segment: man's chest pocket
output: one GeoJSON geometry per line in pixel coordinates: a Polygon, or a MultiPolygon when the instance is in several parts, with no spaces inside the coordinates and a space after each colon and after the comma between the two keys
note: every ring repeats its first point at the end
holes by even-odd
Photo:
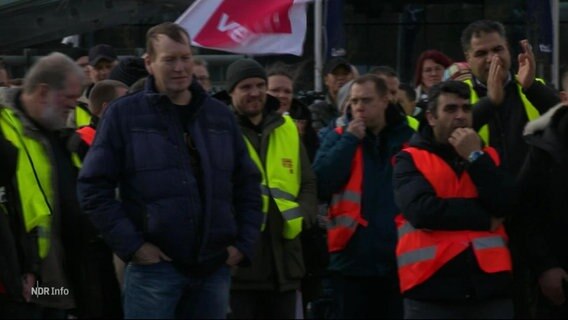
{"type": "Polygon", "coordinates": [[[210,158],[214,167],[214,168],[224,170],[233,170],[234,166],[234,160],[233,137],[229,131],[220,129],[208,129],[209,137],[209,142],[210,158]]]}
{"type": "Polygon", "coordinates": [[[176,158],[174,150],[175,148],[169,139],[166,131],[144,128],[135,128],[130,131],[132,141],[132,163],[135,171],[154,170],[167,168],[175,165],[176,158]]]}

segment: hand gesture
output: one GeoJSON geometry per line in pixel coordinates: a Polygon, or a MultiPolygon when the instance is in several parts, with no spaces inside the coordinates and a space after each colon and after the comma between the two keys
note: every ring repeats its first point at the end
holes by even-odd
{"type": "Polygon", "coordinates": [[[31,300],[31,288],[35,285],[36,279],[35,275],[31,273],[28,273],[23,275],[22,280],[22,287],[23,291],[22,294],[25,302],[30,302],[31,300]]]}
{"type": "Polygon", "coordinates": [[[519,41],[523,52],[518,55],[518,63],[519,67],[517,75],[518,76],[518,80],[524,90],[528,89],[533,83],[535,78],[536,68],[536,64],[534,54],[531,46],[527,39],[519,41]]]}
{"type": "Polygon", "coordinates": [[[467,160],[469,156],[472,152],[481,150],[481,140],[479,136],[473,129],[469,128],[458,128],[453,131],[448,140],[451,145],[453,146],[456,151],[463,159],[467,160]]]}
{"type": "Polygon", "coordinates": [[[349,124],[347,128],[347,131],[355,136],[360,140],[364,138],[366,134],[365,132],[366,128],[364,121],[361,119],[353,119],[349,124]]]}
{"type": "Polygon", "coordinates": [[[568,280],[568,275],[564,269],[558,267],[547,270],[541,274],[538,280],[540,288],[542,292],[553,304],[558,305],[562,305],[565,301],[565,293],[563,289],[563,282],[568,280]]]}
{"type": "Polygon", "coordinates": [[[235,266],[237,265],[243,260],[244,256],[240,251],[240,250],[233,246],[228,246],[227,249],[228,253],[228,257],[225,263],[230,266],[235,266]]]}
{"type": "Polygon", "coordinates": [[[504,86],[504,82],[506,78],[508,70],[505,69],[501,60],[498,55],[493,55],[491,59],[487,82],[487,95],[492,103],[495,105],[500,105],[504,99],[505,93],[504,86]]]}
{"type": "Polygon", "coordinates": [[[162,260],[169,261],[173,260],[164,253],[156,246],[150,243],[146,242],[137,250],[132,259],[132,263],[136,264],[145,265],[154,264],[159,262],[162,260]]]}
{"type": "Polygon", "coordinates": [[[491,222],[490,231],[494,232],[495,231],[502,225],[505,219],[503,218],[501,218],[491,217],[491,222]]]}

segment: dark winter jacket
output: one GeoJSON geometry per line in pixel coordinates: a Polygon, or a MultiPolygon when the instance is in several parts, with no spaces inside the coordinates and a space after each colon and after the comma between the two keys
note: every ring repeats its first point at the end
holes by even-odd
{"type": "MultiPolygon", "coordinates": [[[[505,87],[505,96],[501,105],[497,106],[493,105],[487,97],[487,89],[474,78],[471,80],[474,84],[474,89],[477,93],[480,99],[473,109],[473,113],[474,121],[473,125],[475,130],[479,130],[484,124],[489,124],[490,134],[489,140],[491,146],[495,148],[501,156],[502,166],[511,173],[515,175],[519,172],[523,164],[528,148],[523,138],[523,130],[528,121],[527,115],[519,94],[518,84],[514,81],[509,81],[505,87]]],[[[554,89],[550,88],[538,81],[534,81],[531,87],[523,91],[526,97],[541,114],[545,112],[559,102],[559,98],[554,89]]]]}
{"type": "Polygon", "coordinates": [[[304,133],[301,138],[302,138],[302,142],[308,154],[310,162],[313,162],[316,153],[319,146],[319,141],[316,132],[313,127],[312,115],[310,111],[308,106],[304,104],[300,101],[296,99],[292,99],[291,107],[289,111],[289,115],[295,120],[302,120],[306,122],[304,133]]]}
{"type": "Polygon", "coordinates": [[[402,149],[404,143],[408,141],[413,132],[405,121],[401,120],[386,127],[376,136],[369,132],[362,141],[345,130],[341,135],[334,131],[328,132],[317,154],[313,167],[318,179],[318,190],[320,199],[329,201],[333,193],[339,192],[346,184],[350,177],[352,161],[358,146],[363,145],[363,156],[362,217],[368,221],[368,227],[358,226],[355,233],[343,251],[331,254],[329,269],[350,276],[370,277],[375,276],[384,276],[396,274],[395,248],[397,237],[394,218],[399,211],[394,201],[392,185],[392,157],[402,149]]]}
{"type": "Polygon", "coordinates": [[[519,179],[522,190],[523,224],[525,229],[526,249],[527,260],[537,276],[550,268],[561,267],[568,271],[568,252],[565,247],[568,242],[568,118],[568,107],[561,105],[550,110],[540,118],[529,123],[525,130],[525,137],[530,149],[524,167],[520,174],[519,179]]]}
{"type": "MultiPolygon", "coordinates": [[[[410,142],[410,146],[428,151],[438,156],[448,164],[458,176],[467,171],[476,187],[479,194],[478,198],[460,198],[444,199],[437,197],[433,187],[416,167],[411,155],[406,152],[400,152],[396,157],[394,172],[394,185],[396,202],[399,206],[404,217],[416,228],[436,230],[490,230],[491,217],[501,218],[510,215],[516,194],[514,178],[495,165],[488,154],[483,155],[471,164],[459,156],[451,146],[438,144],[434,140],[431,128],[423,125],[421,131],[413,136],[410,142]]],[[[510,296],[511,273],[505,272],[488,274],[480,270],[471,247],[447,263],[428,280],[406,292],[405,296],[412,299],[440,301],[479,300],[510,296]]]]}
{"type": "Polygon", "coordinates": [[[260,174],[248,155],[239,127],[227,106],[209,96],[195,83],[191,84],[192,102],[187,106],[190,114],[184,127],[177,111],[168,98],[156,91],[153,77],[149,77],[144,90],[115,100],[107,109],[97,129],[97,135],[80,172],[78,189],[82,206],[110,246],[123,260],[128,261],[145,241],[155,244],[178,265],[192,272],[212,272],[227,260],[227,246],[234,245],[245,255],[244,265],[251,260],[262,220],[260,190],[260,174]],[[119,187],[121,200],[115,200],[115,186],[119,187]]]}
{"type": "Polygon", "coordinates": [[[323,128],[327,126],[339,116],[339,109],[328,94],[325,101],[319,101],[314,103],[308,107],[311,112],[312,126],[316,132],[323,128]]]}
{"type": "Polygon", "coordinates": [[[0,159],[2,159],[2,166],[0,170],[0,296],[6,296],[11,299],[16,300],[22,300],[22,282],[21,278],[24,273],[34,273],[37,275],[39,271],[39,257],[37,251],[37,241],[34,234],[25,232],[23,217],[21,213],[16,190],[14,185],[18,155],[18,151],[4,136],[0,129],[0,159]]]}

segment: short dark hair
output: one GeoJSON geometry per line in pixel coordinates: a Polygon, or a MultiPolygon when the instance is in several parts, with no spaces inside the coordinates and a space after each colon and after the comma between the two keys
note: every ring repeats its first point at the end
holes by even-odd
{"type": "Polygon", "coordinates": [[[368,82],[372,82],[374,85],[376,91],[379,96],[386,96],[388,93],[388,88],[384,79],[381,78],[374,74],[366,74],[364,75],[359,77],[354,80],[351,86],[351,88],[356,84],[361,85],[368,82]]]}
{"type": "Polygon", "coordinates": [[[128,89],[128,86],[122,82],[115,80],[108,80],[108,79],[96,83],[93,88],[89,96],[91,112],[95,115],[99,116],[102,111],[104,102],[108,103],[118,97],[116,90],[119,88],[123,88],[128,89]]]}
{"type": "Polygon", "coordinates": [[[153,27],[149,29],[146,35],[146,52],[151,60],[155,54],[154,43],[157,39],[158,35],[164,35],[176,42],[181,44],[185,44],[187,39],[188,46],[190,45],[191,39],[188,33],[185,29],[178,25],[174,23],[170,22],[164,22],[153,27]],[[186,39],[183,39],[185,35],[186,39]]]}
{"type": "Polygon", "coordinates": [[[502,38],[506,39],[506,33],[505,28],[503,24],[497,21],[489,20],[479,20],[472,23],[466,27],[463,31],[461,35],[461,43],[462,49],[465,53],[470,49],[471,39],[474,37],[479,37],[483,33],[491,33],[495,32],[499,34],[502,38]]]}
{"type": "Polygon", "coordinates": [[[465,99],[470,99],[470,89],[468,85],[463,82],[459,81],[451,80],[447,80],[449,81],[444,81],[435,85],[430,88],[428,96],[428,104],[427,111],[435,114],[438,104],[438,99],[440,95],[445,94],[455,94],[459,97],[465,99]]]}
{"type": "Polygon", "coordinates": [[[400,83],[399,85],[399,89],[402,90],[410,101],[415,101],[416,99],[416,92],[414,88],[410,85],[405,83],[400,83]]]}
{"type": "Polygon", "coordinates": [[[369,73],[374,75],[379,76],[383,75],[389,77],[397,77],[398,79],[398,74],[395,69],[389,66],[384,65],[382,66],[376,66],[372,68],[369,72],[369,73]]]}

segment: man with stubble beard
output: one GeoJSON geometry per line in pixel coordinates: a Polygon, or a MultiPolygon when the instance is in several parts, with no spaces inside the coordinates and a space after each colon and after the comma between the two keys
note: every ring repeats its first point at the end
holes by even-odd
{"type": "Polygon", "coordinates": [[[263,176],[261,184],[264,217],[262,226],[260,239],[256,244],[256,254],[250,267],[239,266],[234,274],[231,292],[231,308],[233,318],[295,318],[296,306],[296,292],[300,288],[305,269],[302,253],[301,232],[313,224],[317,210],[315,175],[311,170],[309,158],[302,144],[298,130],[292,118],[278,113],[279,100],[267,94],[267,74],[259,63],[250,59],[241,59],[231,64],[227,70],[227,87],[231,105],[239,121],[250,156],[263,176]]]}
{"type": "Polygon", "coordinates": [[[511,257],[507,244],[508,237],[503,225],[504,217],[512,211],[515,195],[513,178],[501,167],[499,156],[494,148],[483,146],[482,140],[472,128],[472,109],[468,87],[462,82],[450,81],[437,84],[430,90],[426,115],[428,126],[422,126],[421,131],[413,136],[408,146],[396,156],[393,182],[396,202],[402,212],[396,219],[398,229],[397,260],[401,291],[404,296],[405,319],[441,318],[477,319],[498,318],[504,319],[513,318],[511,257]]]}

